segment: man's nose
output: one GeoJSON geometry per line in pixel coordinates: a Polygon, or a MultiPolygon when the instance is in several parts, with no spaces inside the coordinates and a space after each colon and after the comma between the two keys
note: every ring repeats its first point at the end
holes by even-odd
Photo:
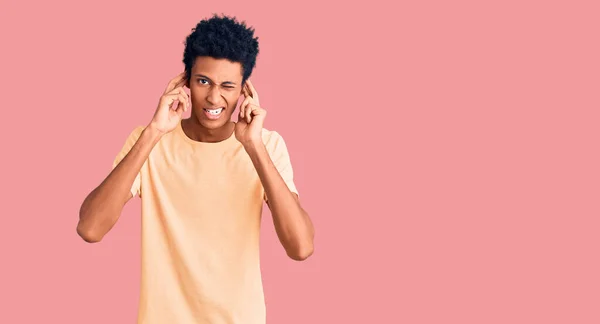
{"type": "Polygon", "coordinates": [[[218,86],[211,86],[207,94],[207,101],[211,103],[212,104],[218,103],[222,95],[218,86]]]}

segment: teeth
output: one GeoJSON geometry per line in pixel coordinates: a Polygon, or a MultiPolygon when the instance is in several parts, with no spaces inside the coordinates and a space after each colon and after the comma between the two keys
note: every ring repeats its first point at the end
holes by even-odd
{"type": "Polygon", "coordinates": [[[224,108],[221,108],[212,110],[207,109],[205,110],[212,114],[216,115],[220,114],[223,109],[224,108]]]}

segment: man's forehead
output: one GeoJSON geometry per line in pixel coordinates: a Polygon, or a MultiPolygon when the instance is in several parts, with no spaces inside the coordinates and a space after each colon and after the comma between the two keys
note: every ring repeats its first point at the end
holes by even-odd
{"type": "Polygon", "coordinates": [[[202,74],[214,80],[212,81],[239,81],[242,77],[242,65],[238,62],[232,62],[226,59],[217,59],[210,57],[197,57],[195,63],[192,69],[192,74],[202,74]]]}

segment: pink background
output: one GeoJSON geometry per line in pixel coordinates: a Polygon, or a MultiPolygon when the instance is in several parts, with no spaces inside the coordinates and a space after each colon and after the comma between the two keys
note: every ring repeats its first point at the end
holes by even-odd
{"type": "Polygon", "coordinates": [[[115,228],[98,244],[88,245],[76,235],[77,212],[84,197],[108,174],[113,158],[134,126],[148,123],[167,80],[180,72],[184,38],[198,21],[215,13],[233,14],[255,27],[262,46],[253,80],[269,115],[265,127],[279,131],[288,142],[302,201],[316,224],[316,253],[302,264],[288,259],[277,241],[269,214],[265,213],[262,244],[262,260],[269,323],[600,323],[599,198],[600,27],[597,1],[422,1],[393,5],[377,1],[350,3],[311,2],[203,1],[156,2],[108,1],[91,3],[83,1],[3,1],[0,11],[2,112],[1,225],[0,323],[135,323],[139,283],[139,199],[128,204],[115,228]]]}

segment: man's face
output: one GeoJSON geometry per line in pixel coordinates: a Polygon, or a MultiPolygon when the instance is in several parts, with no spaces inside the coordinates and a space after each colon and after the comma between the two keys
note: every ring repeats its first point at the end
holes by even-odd
{"type": "Polygon", "coordinates": [[[191,95],[192,113],[200,124],[209,129],[217,129],[229,122],[242,92],[242,65],[238,62],[233,63],[225,59],[217,59],[210,57],[202,56],[204,57],[197,57],[191,71],[189,82],[189,86],[191,95]]]}

